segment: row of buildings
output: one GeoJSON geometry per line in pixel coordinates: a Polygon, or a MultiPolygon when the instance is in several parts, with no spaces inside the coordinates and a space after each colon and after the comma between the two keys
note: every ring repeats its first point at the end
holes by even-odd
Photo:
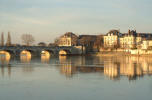
{"type": "Polygon", "coordinates": [[[121,33],[120,31],[116,30],[110,30],[107,34],[95,35],[79,35],[79,36],[71,32],[68,32],[63,35],[56,40],[56,44],[60,46],[69,46],[82,45],[87,47],[88,48],[92,48],[92,50],[96,48],[97,49],[99,50],[101,48],[113,48],[130,49],[148,49],[152,48],[152,34],[150,33],[137,33],[136,30],[128,30],[128,33],[121,33]]]}
{"type": "Polygon", "coordinates": [[[147,48],[152,47],[152,34],[150,33],[137,33],[136,30],[129,30],[128,33],[121,33],[117,30],[112,30],[108,32],[104,37],[104,47],[107,48],[107,47],[110,48],[116,48],[131,49],[137,49],[135,48],[142,49],[149,49],[147,48]]]}
{"type": "Polygon", "coordinates": [[[68,32],[66,33],[55,40],[55,44],[59,46],[85,46],[85,47],[88,52],[93,51],[93,48],[95,43],[97,39],[97,36],[95,35],[77,35],[71,32],[68,32]]]}

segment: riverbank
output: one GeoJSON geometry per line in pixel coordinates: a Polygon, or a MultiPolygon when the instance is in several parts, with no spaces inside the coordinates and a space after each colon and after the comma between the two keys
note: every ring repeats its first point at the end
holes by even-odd
{"type": "Polygon", "coordinates": [[[119,52],[115,51],[101,51],[103,52],[98,52],[91,55],[94,56],[118,56],[116,57],[121,56],[136,56],[147,57],[145,56],[150,57],[151,56],[152,58],[152,54],[132,54],[128,52],[122,52],[124,51],[119,52]]]}

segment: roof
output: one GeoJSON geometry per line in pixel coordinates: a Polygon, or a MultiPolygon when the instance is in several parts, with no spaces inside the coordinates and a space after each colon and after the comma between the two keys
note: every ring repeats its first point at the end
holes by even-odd
{"type": "Polygon", "coordinates": [[[78,36],[71,32],[66,32],[65,34],[60,37],[78,37],[78,36]]]}
{"type": "Polygon", "coordinates": [[[86,38],[91,37],[92,38],[96,38],[98,36],[96,35],[79,35],[79,39],[86,37],[86,38]]]}
{"type": "Polygon", "coordinates": [[[123,33],[122,36],[122,37],[130,35],[132,35],[136,37],[151,38],[152,38],[152,33],[129,33],[131,34],[127,33],[123,33]]]}

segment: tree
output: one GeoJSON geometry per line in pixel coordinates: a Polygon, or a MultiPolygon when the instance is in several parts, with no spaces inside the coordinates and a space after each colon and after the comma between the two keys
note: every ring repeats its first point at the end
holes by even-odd
{"type": "Polygon", "coordinates": [[[10,32],[8,32],[8,36],[6,44],[6,46],[11,46],[11,39],[10,32]]]}
{"type": "Polygon", "coordinates": [[[38,42],[38,46],[47,46],[47,44],[43,42],[40,42],[39,44],[38,42]]]}
{"type": "Polygon", "coordinates": [[[87,35],[85,37],[85,35],[81,37],[80,36],[79,43],[80,41],[80,45],[86,46],[90,47],[89,46],[94,45],[92,44],[95,40],[94,37],[87,35]]]}
{"type": "Polygon", "coordinates": [[[4,33],[2,31],[1,38],[1,46],[4,46],[4,33]]]}
{"type": "Polygon", "coordinates": [[[98,35],[95,42],[95,45],[97,48],[99,52],[100,47],[103,47],[104,42],[103,39],[103,35],[98,35]]]}
{"type": "Polygon", "coordinates": [[[31,34],[23,34],[21,37],[23,43],[26,43],[24,44],[28,46],[31,45],[33,42],[34,44],[35,39],[34,38],[31,34]]]}

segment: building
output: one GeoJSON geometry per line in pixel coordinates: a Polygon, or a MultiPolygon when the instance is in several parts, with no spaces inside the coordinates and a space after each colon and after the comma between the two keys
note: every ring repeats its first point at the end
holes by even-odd
{"type": "Polygon", "coordinates": [[[152,40],[143,40],[141,45],[141,49],[152,49],[152,40]]]}
{"type": "MultiPolygon", "coordinates": [[[[120,47],[123,48],[127,48],[125,49],[130,48],[135,48],[136,46],[136,39],[137,35],[136,31],[132,30],[132,31],[129,30],[127,34],[123,34],[120,38],[120,47]]],[[[138,39],[139,42],[140,38],[140,36],[138,39]]]]}
{"type": "Polygon", "coordinates": [[[58,46],[73,46],[77,45],[78,41],[78,36],[71,32],[68,32],[66,33],[60,37],[57,41],[58,46]]]}
{"type": "Polygon", "coordinates": [[[108,32],[104,37],[104,47],[106,48],[107,47],[111,47],[109,48],[113,47],[111,48],[119,46],[119,37],[121,37],[121,33],[117,30],[112,30],[108,32]]]}
{"type": "Polygon", "coordinates": [[[143,40],[152,39],[152,34],[148,33],[137,33],[136,30],[129,30],[128,33],[121,34],[123,35],[120,37],[120,47],[123,48],[128,49],[137,48],[141,46],[143,40]]]}

